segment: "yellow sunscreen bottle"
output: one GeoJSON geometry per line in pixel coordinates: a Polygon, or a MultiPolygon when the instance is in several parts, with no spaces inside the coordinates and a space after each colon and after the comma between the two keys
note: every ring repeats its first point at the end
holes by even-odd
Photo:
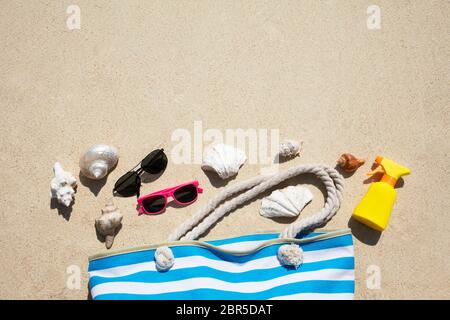
{"type": "Polygon", "coordinates": [[[398,179],[404,175],[410,174],[410,170],[385,157],[377,156],[375,162],[379,166],[368,174],[370,176],[380,172],[384,174],[379,182],[372,183],[364,197],[354,210],[353,218],[376,230],[381,231],[385,230],[389,220],[392,208],[396,198],[396,192],[394,188],[398,179]]]}

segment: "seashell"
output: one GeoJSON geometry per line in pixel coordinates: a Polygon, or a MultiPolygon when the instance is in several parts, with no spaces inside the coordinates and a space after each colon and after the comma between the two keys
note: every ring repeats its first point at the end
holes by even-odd
{"type": "Polygon", "coordinates": [[[162,246],[164,247],[159,247],[156,249],[154,257],[155,261],[155,266],[157,270],[162,272],[165,271],[169,270],[174,264],[174,256],[171,249],[166,246],[162,246]]]}
{"type": "Polygon", "coordinates": [[[114,204],[112,200],[109,200],[105,206],[102,210],[102,214],[99,218],[95,220],[95,225],[98,233],[105,237],[105,245],[107,249],[110,249],[113,243],[116,234],[119,230],[123,216],[120,212],[118,208],[114,204]]]}
{"type": "Polygon", "coordinates": [[[236,175],[243,164],[246,160],[246,156],[243,151],[230,146],[225,144],[217,144],[207,151],[204,158],[202,163],[201,168],[206,171],[214,171],[218,174],[220,178],[225,179],[229,178],[236,175]]]}
{"type": "Polygon", "coordinates": [[[56,162],[53,168],[54,173],[54,177],[51,181],[51,188],[50,197],[57,199],[58,203],[62,204],[67,207],[71,205],[74,199],[75,190],[77,183],[76,179],[70,172],[64,171],[60,163],[56,162]]]}
{"type": "Polygon", "coordinates": [[[278,217],[293,217],[298,216],[301,211],[313,198],[313,196],[309,189],[303,186],[289,186],[281,190],[275,190],[268,196],[262,199],[260,214],[265,217],[271,218],[278,217]]]}
{"type": "Polygon", "coordinates": [[[303,262],[303,251],[298,244],[284,244],[279,248],[277,253],[277,257],[281,265],[285,266],[294,267],[296,270],[303,262]]]}
{"type": "Polygon", "coordinates": [[[116,148],[108,145],[102,144],[98,144],[89,148],[80,158],[79,166],[82,174],[88,178],[95,180],[99,180],[105,177],[116,165],[118,161],[118,152],[116,148]]]}
{"type": "Polygon", "coordinates": [[[347,172],[353,172],[355,171],[366,162],[364,161],[366,160],[360,159],[349,153],[345,153],[340,156],[340,157],[337,162],[337,165],[343,170],[347,172]]]}
{"type": "Polygon", "coordinates": [[[283,143],[280,146],[279,152],[279,156],[281,156],[287,158],[291,158],[297,156],[299,153],[303,142],[299,142],[292,140],[288,140],[283,143]]]}

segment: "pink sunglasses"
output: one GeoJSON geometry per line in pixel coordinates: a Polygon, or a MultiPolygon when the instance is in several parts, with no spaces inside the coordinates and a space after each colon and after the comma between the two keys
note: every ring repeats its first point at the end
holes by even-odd
{"type": "Polygon", "coordinates": [[[185,183],[178,186],[162,190],[155,192],[149,194],[138,198],[138,210],[139,214],[147,214],[154,215],[162,213],[167,206],[169,196],[179,205],[188,205],[196,201],[198,197],[198,194],[203,192],[203,189],[199,187],[199,181],[193,181],[191,182],[185,183]]]}

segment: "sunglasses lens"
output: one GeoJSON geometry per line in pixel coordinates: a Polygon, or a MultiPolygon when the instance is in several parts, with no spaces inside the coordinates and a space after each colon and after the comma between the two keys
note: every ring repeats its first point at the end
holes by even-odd
{"type": "Polygon", "coordinates": [[[176,200],[182,203],[188,203],[194,201],[197,197],[197,188],[193,185],[187,185],[177,189],[173,194],[176,200]]]}
{"type": "Polygon", "coordinates": [[[163,210],[166,204],[166,200],[164,196],[153,196],[155,197],[150,197],[143,200],[142,204],[145,210],[149,213],[155,213],[159,212],[163,210]]]}
{"type": "Polygon", "coordinates": [[[127,197],[128,196],[132,196],[138,193],[140,186],[140,179],[137,173],[135,172],[129,172],[125,174],[120,178],[119,178],[114,187],[114,191],[118,193],[119,195],[127,197]]]}
{"type": "Polygon", "coordinates": [[[142,169],[147,172],[151,174],[157,174],[165,170],[166,169],[168,160],[167,157],[162,149],[158,149],[160,150],[155,150],[153,151],[142,160],[141,165],[142,169]]]}

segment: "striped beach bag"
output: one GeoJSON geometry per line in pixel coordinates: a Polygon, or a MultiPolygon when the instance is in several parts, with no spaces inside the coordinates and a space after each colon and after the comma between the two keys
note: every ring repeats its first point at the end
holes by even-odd
{"type": "Polygon", "coordinates": [[[204,300],[216,299],[239,300],[292,299],[354,299],[354,258],[352,236],[348,229],[331,231],[313,230],[327,222],[337,211],[340,205],[343,185],[343,179],[337,171],[326,166],[302,166],[293,167],[280,174],[259,176],[226,188],[211,200],[192,217],[171,234],[167,242],[91,257],[89,263],[89,287],[93,299],[137,299],[204,300]],[[293,223],[280,233],[271,232],[253,234],[219,240],[205,241],[196,240],[225,215],[278,184],[302,173],[314,173],[324,182],[327,193],[325,206],[317,213],[293,223]]]}

